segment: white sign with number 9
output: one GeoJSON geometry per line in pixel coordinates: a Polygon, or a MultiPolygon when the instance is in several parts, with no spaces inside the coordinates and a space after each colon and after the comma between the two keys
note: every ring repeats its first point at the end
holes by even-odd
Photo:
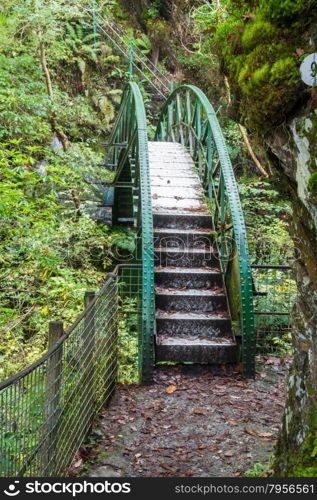
{"type": "Polygon", "coordinates": [[[317,86],[317,53],[313,53],[306,57],[303,61],[300,67],[301,75],[301,77],[304,83],[310,86],[317,86]]]}

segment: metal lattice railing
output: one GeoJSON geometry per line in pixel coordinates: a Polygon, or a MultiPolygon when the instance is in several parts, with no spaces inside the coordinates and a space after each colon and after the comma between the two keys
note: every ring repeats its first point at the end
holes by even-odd
{"type": "Polygon", "coordinates": [[[291,266],[286,265],[252,265],[252,270],[254,289],[254,302],[255,328],[257,340],[257,354],[278,354],[282,355],[291,352],[291,314],[298,295],[296,283],[291,266]]]}
{"type": "MultiPolygon", "coordinates": [[[[109,275],[103,287],[96,296],[90,292],[85,295],[85,310],[71,327],[65,333],[61,322],[51,322],[49,334],[50,342],[49,351],[36,363],[0,385],[0,476],[9,477],[30,477],[61,476],[65,475],[74,455],[90,429],[94,418],[103,405],[110,399],[115,387],[117,371],[117,352],[118,324],[125,309],[124,300],[129,297],[135,301],[134,314],[138,317],[135,328],[138,338],[141,310],[140,304],[141,276],[141,267],[136,265],[118,267],[113,274],[109,275]]],[[[136,346],[135,361],[139,358],[141,348],[137,340],[136,346]]]]}
{"type": "Polygon", "coordinates": [[[136,83],[130,82],[125,88],[114,129],[109,142],[107,152],[107,163],[115,168],[115,176],[113,182],[108,187],[114,191],[113,214],[112,220],[114,224],[128,223],[139,230],[136,240],[138,257],[142,263],[142,335],[141,344],[143,348],[140,363],[141,376],[142,382],[151,382],[153,377],[155,325],[154,300],[154,253],[152,205],[149,164],[147,125],[144,104],[140,90],[136,83]]]}

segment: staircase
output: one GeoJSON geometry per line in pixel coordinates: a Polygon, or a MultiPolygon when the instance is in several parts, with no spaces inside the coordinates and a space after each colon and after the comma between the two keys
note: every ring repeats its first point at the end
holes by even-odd
{"type": "Polygon", "coordinates": [[[231,320],[216,247],[213,237],[212,219],[205,204],[203,190],[191,156],[181,144],[172,142],[149,142],[149,159],[154,229],[155,267],[156,339],[156,361],[203,362],[218,364],[236,362],[236,344],[231,328],[231,320]]]}

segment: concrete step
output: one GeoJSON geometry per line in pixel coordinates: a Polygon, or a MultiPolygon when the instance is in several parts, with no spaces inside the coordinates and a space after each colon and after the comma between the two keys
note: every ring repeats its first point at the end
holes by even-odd
{"type": "Polygon", "coordinates": [[[176,212],[172,210],[171,211],[159,212],[154,211],[153,218],[154,223],[154,227],[158,228],[173,229],[188,229],[207,228],[211,230],[213,229],[212,217],[208,213],[199,211],[200,212],[190,211],[182,211],[176,212]]]}
{"type": "Polygon", "coordinates": [[[186,267],[219,267],[219,262],[217,249],[212,247],[199,249],[195,248],[172,248],[156,247],[154,250],[154,261],[156,266],[169,267],[169,266],[186,267]]]}
{"type": "Polygon", "coordinates": [[[189,289],[212,288],[223,285],[221,270],[216,268],[210,270],[205,268],[193,268],[171,267],[155,267],[155,283],[159,286],[167,288],[185,288],[189,289]]]}
{"type": "Polygon", "coordinates": [[[160,185],[159,186],[151,184],[152,199],[154,200],[158,197],[170,198],[173,199],[177,198],[188,199],[202,199],[202,193],[201,186],[194,186],[184,187],[180,185],[176,189],[175,185],[171,186],[168,182],[169,180],[168,178],[166,184],[160,185]]]}
{"type": "Polygon", "coordinates": [[[225,311],[221,313],[208,313],[186,312],[182,311],[178,312],[169,312],[162,310],[156,310],[156,316],[157,334],[162,335],[187,337],[190,336],[204,336],[210,338],[225,337],[232,338],[231,327],[231,321],[229,315],[225,311]]]}
{"type": "Polygon", "coordinates": [[[202,210],[205,208],[203,202],[201,198],[196,198],[192,197],[192,198],[183,197],[175,195],[174,197],[166,197],[156,196],[154,199],[152,196],[152,206],[155,211],[163,212],[167,209],[172,210],[188,209],[197,210],[202,210]]]}
{"type": "Polygon", "coordinates": [[[237,347],[235,342],[226,338],[209,339],[185,338],[176,337],[158,336],[156,343],[156,355],[157,361],[191,362],[202,363],[220,364],[235,363],[237,358],[237,347]]]}
{"type": "Polygon", "coordinates": [[[214,237],[212,232],[208,228],[192,229],[187,230],[183,229],[154,228],[154,245],[164,247],[194,247],[205,246],[210,247],[214,242],[214,237]]]}
{"type": "Polygon", "coordinates": [[[185,177],[180,175],[175,177],[175,176],[169,178],[164,175],[151,175],[151,181],[152,191],[157,186],[161,187],[166,186],[174,188],[201,188],[201,182],[197,179],[197,175],[194,174],[190,176],[189,175],[185,177]]]}
{"type": "Polygon", "coordinates": [[[209,312],[216,312],[226,310],[227,304],[225,295],[222,289],[210,290],[197,290],[193,289],[185,290],[173,290],[159,287],[155,287],[155,299],[157,308],[171,312],[174,311],[209,312]]]}

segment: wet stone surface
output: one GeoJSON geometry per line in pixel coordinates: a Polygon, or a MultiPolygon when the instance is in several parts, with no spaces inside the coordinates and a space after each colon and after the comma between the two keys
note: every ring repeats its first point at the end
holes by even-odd
{"type": "Polygon", "coordinates": [[[119,386],[109,408],[104,411],[99,428],[102,432],[102,439],[98,446],[87,453],[87,447],[77,455],[72,474],[96,477],[160,477],[164,476],[179,477],[189,476],[202,477],[241,476],[257,462],[266,463],[272,454],[283,411],[284,391],[284,378],[288,367],[284,360],[269,358],[258,366],[258,374],[255,380],[245,381],[236,369],[193,365],[157,367],[154,385],[145,387],[131,386],[119,386]],[[83,464],[83,454],[89,461],[83,464]]]}

